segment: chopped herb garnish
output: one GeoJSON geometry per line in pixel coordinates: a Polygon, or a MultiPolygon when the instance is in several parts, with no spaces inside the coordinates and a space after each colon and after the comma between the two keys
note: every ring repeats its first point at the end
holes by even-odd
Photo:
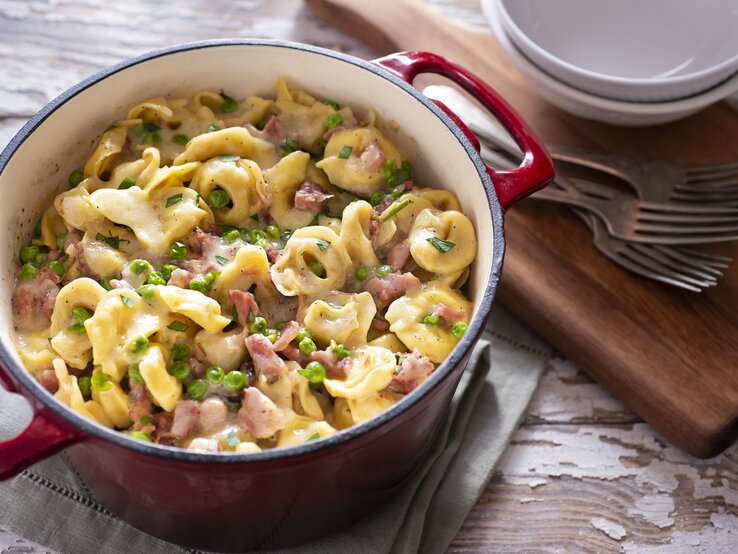
{"type": "Polygon", "coordinates": [[[343,146],[339,153],[337,157],[341,159],[345,159],[349,158],[354,147],[347,145],[343,146]]]}
{"type": "Polygon", "coordinates": [[[326,119],[326,125],[327,129],[331,129],[339,126],[343,124],[344,120],[343,116],[339,113],[331,113],[326,119]]]}
{"type": "Polygon", "coordinates": [[[412,202],[409,198],[407,198],[399,202],[395,202],[386,209],[379,217],[380,221],[385,222],[394,216],[412,202]]]}
{"type": "Polygon", "coordinates": [[[438,251],[442,253],[446,253],[455,247],[457,245],[453,242],[441,239],[437,237],[431,237],[426,239],[429,243],[435,247],[438,251]]]}
{"type": "Polygon", "coordinates": [[[219,160],[225,162],[234,162],[239,160],[241,156],[235,155],[221,155],[220,157],[219,155],[219,160]]]}
{"type": "Polygon", "coordinates": [[[149,346],[149,342],[147,337],[143,336],[138,336],[131,345],[131,352],[135,354],[141,353],[147,350],[149,346]]]}
{"type": "Polygon", "coordinates": [[[153,442],[153,440],[151,436],[146,432],[142,431],[131,431],[129,434],[130,437],[139,440],[146,442],[153,442]]]}
{"type": "Polygon", "coordinates": [[[181,201],[183,197],[183,193],[179,193],[179,194],[174,195],[167,198],[166,205],[167,208],[172,206],[176,204],[181,201]]]}
{"type": "Polygon", "coordinates": [[[188,325],[183,322],[175,320],[175,321],[171,322],[167,327],[169,329],[178,332],[186,332],[188,329],[188,325]]]}
{"type": "Polygon", "coordinates": [[[298,150],[300,145],[294,140],[289,138],[286,138],[280,142],[279,147],[279,151],[281,156],[285,156],[289,154],[298,150]]]}
{"type": "Polygon", "coordinates": [[[147,132],[154,132],[158,131],[162,128],[156,124],[152,122],[144,122],[142,126],[144,131],[147,132]]]}
{"type": "Polygon", "coordinates": [[[426,315],[423,320],[423,324],[428,325],[436,326],[440,324],[440,319],[441,319],[439,315],[435,313],[431,313],[431,314],[426,315]]]}
{"type": "Polygon", "coordinates": [[[131,188],[131,187],[136,185],[137,183],[136,179],[131,177],[127,177],[123,179],[119,185],[118,189],[121,190],[125,190],[131,188]]]}
{"type": "Polygon", "coordinates": [[[317,243],[318,248],[320,251],[324,251],[329,247],[331,243],[330,242],[323,239],[317,239],[316,243],[317,243]]]}
{"type": "Polygon", "coordinates": [[[97,370],[92,373],[91,380],[91,385],[93,389],[97,390],[102,392],[107,391],[113,388],[113,384],[108,378],[106,374],[100,370],[97,370]]]}
{"type": "Polygon", "coordinates": [[[208,133],[217,131],[221,129],[221,126],[217,124],[214,123],[209,125],[208,126],[206,130],[208,133]]]}
{"type": "Polygon", "coordinates": [[[87,375],[78,378],[77,381],[78,387],[82,395],[85,400],[89,400],[91,397],[91,376],[87,375]]]}
{"type": "Polygon", "coordinates": [[[398,186],[411,179],[412,169],[410,164],[406,161],[401,164],[399,168],[397,166],[397,161],[393,159],[386,161],[383,169],[385,181],[388,186],[393,188],[398,186]]]}
{"type": "Polygon", "coordinates": [[[265,127],[268,121],[268,115],[263,116],[260,120],[256,122],[255,127],[259,130],[263,130],[265,127]]]}
{"type": "Polygon", "coordinates": [[[222,91],[220,94],[223,99],[223,103],[219,106],[222,113],[232,113],[238,110],[239,106],[238,102],[234,99],[229,96],[222,91]]]}
{"type": "Polygon", "coordinates": [[[104,242],[113,248],[118,249],[121,242],[130,243],[130,241],[126,239],[122,239],[118,236],[113,234],[108,230],[109,235],[107,237],[99,232],[96,235],[96,240],[104,242]]]}
{"type": "Polygon", "coordinates": [[[161,140],[161,135],[157,132],[149,132],[144,136],[143,141],[148,144],[156,145],[160,144],[161,140]]]}
{"type": "Polygon", "coordinates": [[[84,176],[82,172],[78,170],[73,170],[70,174],[68,178],[68,183],[70,187],[75,187],[84,180],[84,176]]]}
{"type": "Polygon", "coordinates": [[[215,257],[216,262],[221,266],[226,264],[230,261],[227,258],[217,255],[215,257]]]}
{"type": "Polygon", "coordinates": [[[376,206],[380,204],[384,199],[387,194],[384,190],[378,190],[371,194],[369,201],[372,206],[376,206]]]}
{"type": "Polygon", "coordinates": [[[308,438],[306,442],[309,442],[320,439],[321,438],[320,434],[316,432],[308,438]]]}
{"type": "Polygon", "coordinates": [[[144,384],[144,380],[140,372],[140,368],[138,363],[128,365],[128,372],[129,380],[140,384],[144,384]]]}
{"type": "Polygon", "coordinates": [[[183,134],[174,134],[176,135],[172,136],[171,141],[173,143],[181,146],[185,146],[189,141],[190,140],[188,136],[183,134]]]}
{"type": "Polygon", "coordinates": [[[131,298],[127,296],[121,294],[119,296],[121,300],[128,308],[132,308],[134,304],[134,300],[131,298]]]}
{"type": "Polygon", "coordinates": [[[326,105],[328,105],[334,108],[334,110],[338,111],[340,109],[340,105],[336,101],[328,99],[324,99],[320,102],[326,105]]]}
{"type": "Polygon", "coordinates": [[[336,359],[340,361],[350,356],[351,352],[348,348],[332,339],[330,342],[329,348],[336,359]]]}
{"type": "Polygon", "coordinates": [[[232,449],[234,449],[240,444],[240,440],[235,433],[236,432],[230,431],[226,437],[225,442],[228,447],[232,449]]]}

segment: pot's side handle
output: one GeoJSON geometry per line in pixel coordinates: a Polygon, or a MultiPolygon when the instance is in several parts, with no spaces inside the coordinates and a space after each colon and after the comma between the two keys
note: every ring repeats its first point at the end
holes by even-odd
{"type": "MultiPolygon", "coordinates": [[[[0,441],[0,480],[7,479],[16,475],[29,466],[58,452],[67,446],[85,439],[86,435],[63,424],[44,406],[32,401],[32,405],[36,404],[32,421],[29,425],[20,435],[5,441],[0,441]]],[[[17,390],[6,369],[0,365],[0,381],[9,385],[8,390],[17,390]]]]}
{"type": "MultiPolygon", "coordinates": [[[[374,60],[373,63],[394,74],[410,84],[420,73],[434,73],[449,78],[475,97],[483,106],[496,116],[512,136],[525,155],[519,168],[511,170],[499,170],[486,166],[495,187],[502,208],[506,210],[515,202],[544,187],[554,179],[554,165],[542,142],[522,119],[497,92],[483,81],[462,67],[436,54],[425,52],[402,52],[374,60]]],[[[440,108],[446,112],[469,138],[475,148],[479,151],[479,141],[473,134],[449,108],[437,101],[440,108]]]]}

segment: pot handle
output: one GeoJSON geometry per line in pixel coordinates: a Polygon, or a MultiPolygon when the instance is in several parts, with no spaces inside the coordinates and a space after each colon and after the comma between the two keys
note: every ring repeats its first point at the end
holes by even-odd
{"type": "MultiPolygon", "coordinates": [[[[447,77],[472,95],[501,122],[524,153],[523,161],[518,168],[510,170],[500,170],[486,166],[503,210],[507,210],[512,204],[549,184],[554,179],[554,166],[550,156],[539,138],[505,100],[492,88],[483,81],[462,67],[438,55],[426,52],[411,51],[397,53],[371,61],[411,85],[416,76],[422,73],[433,73],[447,77]]],[[[479,141],[466,125],[446,106],[440,102],[435,103],[454,121],[469,139],[476,150],[480,149],[479,141]]]]}
{"type": "MultiPolygon", "coordinates": [[[[41,460],[51,456],[68,446],[84,439],[85,435],[61,423],[47,408],[31,398],[30,402],[34,410],[33,419],[26,429],[19,435],[6,441],[0,441],[0,481],[13,477],[29,466],[41,460]]],[[[17,390],[14,383],[6,369],[0,364],[0,382],[9,386],[5,387],[10,391],[17,390]]]]}

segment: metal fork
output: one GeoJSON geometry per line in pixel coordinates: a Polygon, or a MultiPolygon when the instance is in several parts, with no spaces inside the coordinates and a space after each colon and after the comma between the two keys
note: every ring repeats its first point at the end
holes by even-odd
{"type": "MultiPolygon", "coordinates": [[[[639,163],[622,156],[594,152],[572,147],[546,146],[555,160],[574,164],[601,171],[619,178],[631,186],[641,199],[658,202],[680,202],[720,204],[738,207],[738,162],[717,165],[683,166],[668,161],[657,161],[639,163]]],[[[517,145],[499,123],[474,105],[455,89],[445,86],[432,85],[423,89],[426,95],[444,102],[464,120],[480,139],[496,145],[511,154],[520,154],[517,145]]]]}
{"type": "MultiPolygon", "coordinates": [[[[603,254],[617,264],[639,275],[698,293],[704,288],[716,285],[718,277],[722,276],[722,269],[727,267],[732,260],[726,257],[709,254],[683,247],[630,243],[610,236],[601,220],[592,214],[582,210],[573,210],[592,231],[596,248],[603,254]]],[[[516,162],[483,145],[482,157],[493,166],[507,169],[515,166],[516,162]]],[[[553,185],[566,191],[575,185],[559,176],[553,185]]]]}

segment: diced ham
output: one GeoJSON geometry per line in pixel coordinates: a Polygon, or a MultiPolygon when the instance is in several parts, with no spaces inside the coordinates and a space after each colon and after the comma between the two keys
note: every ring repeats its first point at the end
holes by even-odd
{"type": "Polygon", "coordinates": [[[300,326],[298,322],[293,320],[289,322],[283,327],[277,340],[272,346],[272,349],[276,352],[282,351],[296,338],[300,331],[300,326]]]}
{"type": "Polygon", "coordinates": [[[411,180],[406,180],[403,184],[404,189],[405,191],[409,191],[413,189],[411,188],[414,188],[414,182],[411,180]]]}
{"type": "Polygon", "coordinates": [[[272,436],[286,425],[286,419],[285,415],[279,407],[274,404],[274,402],[255,387],[250,387],[244,390],[242,406],[238,413],[239,422],[250,434],[256,438],[267,438],[272,436]]]}
{"type": "Polygon", "coordinates": [[[174,416],[172,412],[161,412],[151,415],[154,421],[155,429],[153,435],[157,442],[163,444],[168,444],[170,445],[174,443],[174,439],[170,434],[173,422],[173,418],[174,416]]]}
{"type": "Polygon", "coordinates": [[[420,281],[414,274],[409,273],[394,273],[382,278],[375,277],[369,280],[365,286],[365,290],[371,293],[374,298],[382,304],[387,304],[402,296],[415,287],[420,285],[420,281]]]}
{"type": "Polygon", "coordinates": [[[339,379],[344,378],[348,375],[348,371],[353,361],[353,359],[349,357],[339,361],[335,357],[329,349],[316,351],[311,354],[311,360],[319,362],[325,367],[327,376],[332,379],[339,379]]]}
{"type": "Polygon", "coordinates": [[[73,257],[77,262],[78,269],[81,275],[94,279],[99,279],[99,277],[92,269],[88,264],[85,257],[84,252],[85,247],[80,241],[74,245],[73,252],[73,257]]]}
{"type": "Polygon", "coordinates": [[[201,402],[199,409],[199,415],[198,426],[199,430],[206,433],[225,423],[227,419],[228,410],[226,404],[219,397],[210,397],[201,402]]]}
{"type": "Polygon", "coordinates": [[[51,271],[42,270],[37,276],[30,280],[22,282],[17,286],[13,294],[12,301],[16,324],[19,330],[26,331],[33,331],[38,330],[49,325],[54,306],[59,290],[60,277],[51,271]]]}
{"type": "Polygon", "coordinates": [[[47,262],[50,261],[54,261],[59,259],[61,255],[61,251],[55,249],[49,251],[46,258],[47,262]]]}
{"type": "Polygon", "coordinates": [[[466,316],[466,311],[462,309],[456,309],[449,306],[443,303],[439,303],[435,309],[435,313],[445,320],[448,324],[452,324],[464,320],[466,316]]]}
{"type": "Polygon", "coordinates": [[[378,142],[375,140],[365,147],[360,156],[360,159],[368,171],[375,172],[382,168],[385,160],[385,155],[378,142]]]}
{"type": "Polygon", "coordinates": [[[203,378],[205,374],[207,368],[205,364],[204,364],[195,357],[190,357],[188,360],[190,367],[192,375],[196,378],[203,378]]]}
{"type": "Polygon", "coordinates": [[[406,357],[398,371],[394,376],[389,387],[396,392],[406,394],[410,392],[420,385],[425,378],[432,373],[434,369],[434,365],[428,358],[424,357],[416,350],[406,357]]]}
{"type": "Polygon", "coordinates": [[[378,235],[381,228],[381,224],[378,219],[372,218],[370,222],[370,238],[373,243],[374,241],[378,235]]]}
{"type": "Polygon", "coordinates": [[[287,369],[282,359],[276,354],[272,348],[272,344],[264,335],[258,334],[253,334],[246,337],[245,342],[247,349],[250,354],[256,370],[267,378],[267,382],[272,383],[287,375],[287,369]]]}
{"type": "Polygon", "coordinates": [[[326,202],[334,196],[321,186],[307,179],[301,184],[294,197],[294,204],[297,209],[309,211],[317,214],[322,210],[326,202]]]}
{"type": "Polygon", "coordinates": [[[372,321],[371,328],[378,332],[382,332],[383,333],[389,331],[389,322],[381,316],[375,316],[372,321]]]}
{"type": "Polygon", "coordinates": [[[53,369],[45,369],[40,373],[39,378],[40,383],[49,393],[54,394],[58,391],[59,386],[59,382],[53,369]]]}
{"type": "Polygon", "coordinates": [[[381,202],[375,206],[374,210],[377,215],[380,215],[394,202],[390,199],[386,199],[381,202]]]}
{"type": "Polygon", "coordinates": [[[70,232],[65,235],[63,245],[63,249],[68,256],[72,257],[74,253],[74,249],[70,249],[70,247],[74,247],[81,241],[81,237],[78,233],[74,232],[70,232]]]}
{"type": "Polygon", "coordinates": [[[221,446],[218,440],[206,438],[199,437],[192,440],[188,446],[188,450],[198,452],[217,452],[221,451],[221,446]]]}
{"type": "Polygon", "coordinates": [[[238,319],[240,324],[245,327],[247,324],[250,312],[253,312],[254,316],[260,316],[259,308],[252,293],[234,289],[229,291],[229,297],[236,308],[238,319]]]}
{"type": "Polygon", "coordinates": [[[279,257],[279,252],[275,247],[271,245],[267,247],[266,251],[267,257],[270,263],[274,264],[277,260],[279,257]]]}
{"type": "Polygon", "coordinates": [[[146,386],[131,379],[129,383],[130,388],[129,395],[129,416],[134,423],[135,430],[142,430],[141,427],[148,425],[140,421],[143,416],[151,416],[153,407],[146,386]]]}
{"type": "Polygon", "coordinates": [[[408,240],[404,240],[392,246],[387,255],[387,261],[390,266],[397,270],[401,270],[407,262],[410,256],[410,248],[408,240]]]}
{"type": "Polygon", "coordinates": [[[171,274],[169,279],[167,283],[168,285],[175,286],[186,289],[189,288],[190,283],[196,276],[195,274],[185,269],[177,268],[171,274]]]}
{"type": "Polygon", "coordinates": [[[296,345],[289,343],[283,350],[282,348],[281,354],[288,360],[296,362],[304,367],[308,363],[310,362],[310,359],[302,353],[296,345]]]}
{"type": "Polygon", "coordinates": [[[111,278],[110,283],[111,288],[116,289],[125,289],[134,290],[134,287],[127,282],[127,281],[120,279],[112,279],[111,278]]]}
{"type": "Polygon", "coordinates": [[[338,132],[345,130],[349,128],[345,125],[338,125],[340,126],[333,127],[324,133],[323,138],[326,142],[330,139],[332,135],[338,132]]]}
{"type": "Polygon", "coordinates": [[[190,400],[184,400],[180,399],[175,406],[173,421],[169,435],[176,440],[180,440],[184,439],[190,435],[196,426],[199,420],[199,406],[197,402],[190,400]]]}

